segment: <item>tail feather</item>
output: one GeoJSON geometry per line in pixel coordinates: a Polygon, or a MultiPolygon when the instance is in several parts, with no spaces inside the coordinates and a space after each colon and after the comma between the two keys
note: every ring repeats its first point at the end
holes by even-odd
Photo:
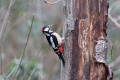
{"type": "Polygon", "coordinates": [[[59,58],[62,62],[63,66],[65,66],[65,62],[64,58],[62,54],[57,55],[59,56],[59,58]]]}

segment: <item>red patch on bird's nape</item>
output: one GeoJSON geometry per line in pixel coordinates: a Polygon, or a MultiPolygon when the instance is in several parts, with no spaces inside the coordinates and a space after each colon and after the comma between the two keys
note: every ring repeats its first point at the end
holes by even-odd
{"type": "Polygon", "coordinates": [[[45,29],[42,29],[42,33],[44,30],[45,29]]]}

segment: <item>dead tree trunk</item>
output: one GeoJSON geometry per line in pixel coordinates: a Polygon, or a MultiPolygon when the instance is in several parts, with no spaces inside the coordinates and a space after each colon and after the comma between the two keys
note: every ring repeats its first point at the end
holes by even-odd
{"type": "MultiPolygon", "coordinates": [[[[107,24],[108,4],[107,0],[64,0],[65,4],[64,8],[66,17],[66,27],[64,28],[65,30],[65,45],[64,49],[65,63],[66,61],[65,67],[62,67],[62,73],[61,80],[107,80],[107,70],[106,72],[105,67],[104,63],[100,63],[96,61],[95,57],[96,53],[95,49],[96,43],[100,38],[101,36],[105,38],[107,37],[106,28],[107,30],[106,22],[107,24]]],[[[107,55],[106,53],[105,56],[107,55]]]]}

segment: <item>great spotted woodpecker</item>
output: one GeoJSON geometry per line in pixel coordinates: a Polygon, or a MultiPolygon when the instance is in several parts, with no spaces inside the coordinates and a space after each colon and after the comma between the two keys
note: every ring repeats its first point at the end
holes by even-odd
{"type": "Polygon", "coordinates": [[[43,27],[42,30],[43,34],[45,35],[47,40],[48,40],[48,42],[58,56],[60,60],[62,60],[63,65],[64,67],[65,63],[63,55],[63,50],[64,42],[58,33],[55,32],[51,30],[51,27],[54,25],[47,25],[43,27]]]}

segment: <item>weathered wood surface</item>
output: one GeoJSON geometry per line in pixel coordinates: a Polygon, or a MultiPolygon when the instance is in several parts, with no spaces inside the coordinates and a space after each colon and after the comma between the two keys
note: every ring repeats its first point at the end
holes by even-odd
{"type": "Polygon", "coordinates": [[[62,68],[62,73],[61,80],[107,80],[107,72],[106,72],[104,64],[96,63],[94,58],[95,54],[95,47],[96,43],[95,42],[102,34],[105,38],[107,35],[106,31],[107,29],[107,23],[108,5],[108,0],[64,0],[65,2],[64,10],[67,12],[65,12],[66,18],[66,24],[65,43],[64,54],[66,63],[64,68],[62,68]]]}

